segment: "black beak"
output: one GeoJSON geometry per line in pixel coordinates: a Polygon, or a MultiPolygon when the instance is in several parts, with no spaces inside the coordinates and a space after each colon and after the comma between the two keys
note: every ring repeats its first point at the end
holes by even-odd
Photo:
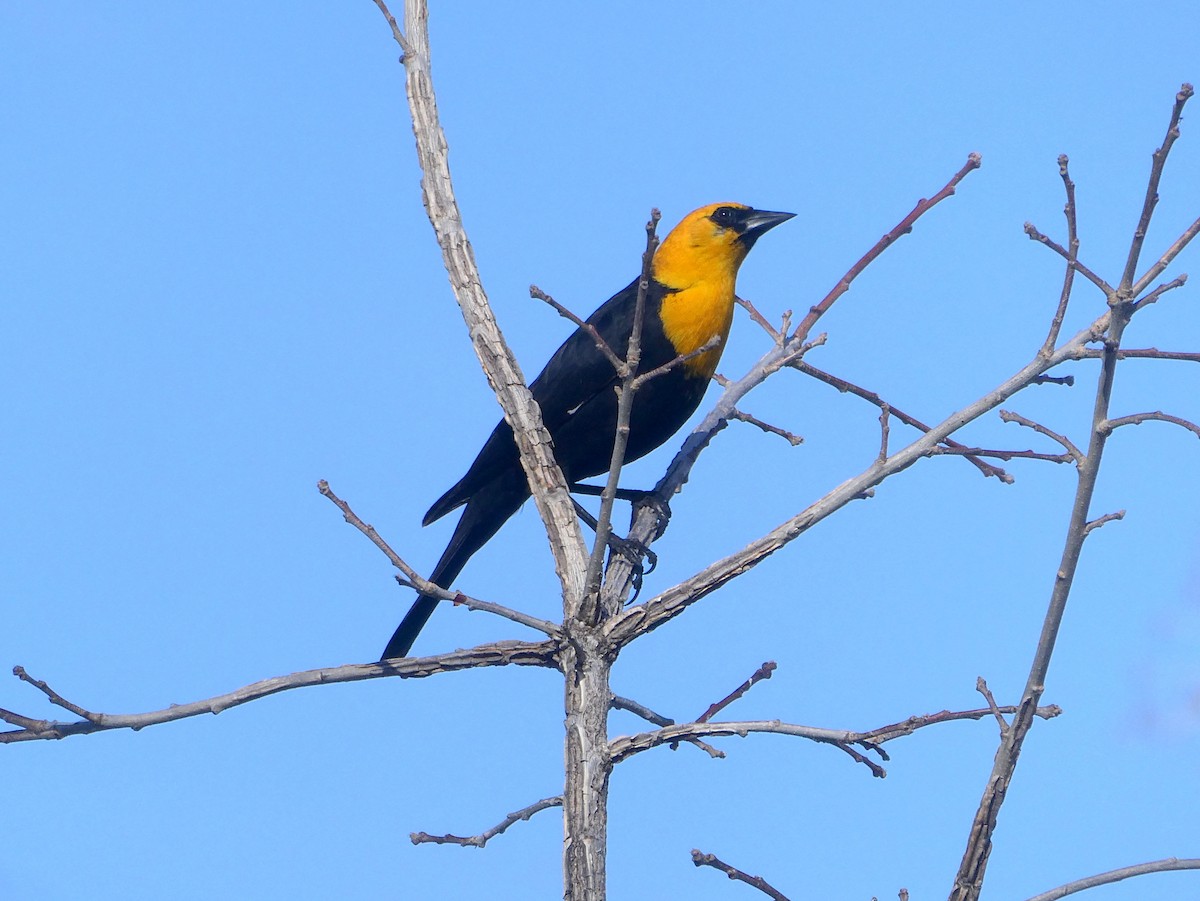
{"type": "Polygon", "coordinates": [[[765,211],[763,210],[751,209],[746,211],[743,219],[744,229],[739,238],[748,248],[752,247],[757,238],[772,228],[794,217],[795,213],[765,211]]]}

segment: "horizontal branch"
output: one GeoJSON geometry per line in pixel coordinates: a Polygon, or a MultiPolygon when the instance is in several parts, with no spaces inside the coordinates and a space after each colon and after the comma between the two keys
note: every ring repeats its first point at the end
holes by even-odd
{"type": "Polygon", "coordinates": [[[1121,881],[1127,878],[1161,872],[1200,869],[1200,858],[1182,859],[1172,857],[1165,859],[1131,866],[1110,871],[1071,882],[1027,899],[1027,901],[1054,901],[1084,890],[1121,881]]]}
{"type": "Polygon", "coordinates": [[[1117,428],[1129,425],[1139,425],[1148,421],[1162,421],[1182,427],[1200,437],[1200,426],[1186,419],[1158,411],[1130,415],[1107,420],[1099,425],[1099,430],[1106,434],[1110,434],[1117,428]]]}
{"type": "MultiPolygon", "coordinates": [[[[1120,349],[1116,355],[1118,360],[1131,359],[1150,359],[1172,361],[1200,362],[1200,353],[1190,352],[1162,351],[1156,348],[1142,348],[1138,349],[1120,349]]],[[[1082,348],[1073,359],[1101,359],[1105,352],[1099,348],[1082,348]]]]}
{"type": "MultiPolygon", "coordinates": [[[[55,739],[121,729],[139,730],[145,727],[206,714],[215,714],[284,691],[312,686],[352,682],[388,677],[425,678],[443,673],[485,667],[517,665],[557,668],[555,642],[539,642],[501,641],[440,655],[363,664],[353,664],[304,671],[257,681],[230,692],[206,699],[139,714],[111,714],[91,712],[79,707],[83,721],[67,723],[34,719],[0,709],[0,719],[22,728],[0,733],[0,743],[55,739]]],[[[49,688],[42,683],[34,686],[48,694],[49,688]]],[[[39,680],[23,679],[34,684],[39,680]]]]}
{"type": "MultiPolygon", "coordinates": [[[[740,550],[720,560],[642,604],[629,607],[607,623],[606,631],[616,646],[620,647],[664,624],[694,603],[755,566],[853,500],[860,498],[892,475],[905,469],[926,456],[953,433],[993,409],[1030,384],[1031,380],[1072,357],[1076,349],[1096,340],[1107,331],[1112,313],[1106,313],[1052,353],[1039,353],[1011,377],[971,404],[932,427],[921,437],[882,461],[876,460],[866,470],[839,485],[802,511],[740,550]]],[[[740,397],[732,384],[713,413],[740,397]]],[[[754,368],[769,367],[776,352],[772,351],[754,368]]],[[[673,484],[673,473],[669,472],[659,486],[659,491],[673,484]]],[[[710,436],[698,438],[695,432],[690,438],[706,443],[710,436]]]]}
{"type": "MultiPolygon", "coordinates": [[[[718,722],[712,723],[696,722],[672,725],[657,730],[616,738],[610,744],[610,755],[615,764],[636,754],[662,745],[704,737],[731,736],[746,737],[752,733],[780,734],[833,745],[845,750],[856,744],[876,750],[886,759],[879,746],[889,741],[912,734],[920,728],[957,720],[977,720],[994,715],[991,707],[955,712],[947,711],[915,717],[865,732],[857,732],[785,723],[779,720],[718,722]]],[[[1038,708],[1037,715],[1049,719],[1061,714],[1061,709],[1055,705],[1038,708]]],[[[858,761],[869,766],[878,777],[886,775],[882,768],[860,757],[858,761]]],[[[1011,706],[997,708],[1002,713],[1014,714],[1017,708],[1011,706]]]]}

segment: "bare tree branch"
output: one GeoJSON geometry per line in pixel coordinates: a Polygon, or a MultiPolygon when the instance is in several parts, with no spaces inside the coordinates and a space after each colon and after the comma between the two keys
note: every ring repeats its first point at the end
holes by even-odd
{"type": "Polygon", "coordinates": [[[1060,175],[1066,194],[1066,204],[1064,210],[1068,228],[1068,247],[1067,264],[1059,302],[1046,339],[1043,345],[1043,352],[1049,352],[1056,345],[1072,291],[1079,247],[1075,198],[1075,185],[1070,177],[1068,169],[1069,159],[1064,153],[1058,157],[1060,175]]]}
{"type": "MultiPolygon", "coordinates": [[[[886,405],[893,416],[908,425],[927,433],[931,427],[885,401],[876,393],[813,366],[806,361],[801,360],[791,364],[792,368],[832,386],[840,392],[853,394],[880,408],[886,405]]],[[[1006,484],[1012,484],[1014,480],[1004,469],[992,465],[970,453],[963,453],[965,457],[982,472],[985,477],[996,477],[1006,484]]],[[[952,452],[961,453],[966,450],[966,446],[952,440],[947,439],[944,443],[952,452]]]]}
{"type": "MultiPolygon", "coordinates": [[[[286,690],[321,685],[354,682],[387,677],[425,678],[443,673],[486,667],[515,665],[558,668],[555,643],[550,641],[539,642],[501,641],[431,657],[409,658],[365,664],[354,664],[310,670],[262,680],[222,695],[139,714],[107,714],[78,709],[85,721],[67,723],[6,716],[7,711],[0,711],[0,718],[23,728],[0,733],[0,744],[36,740],[57,739],[119,729],[139,730],[145,727],[205,714],[215,714],[286,690]]],[[[36,684],[37,680],[23,677],[24,681],[36,684]]],[[[49,689],[39,687],[45,694],[49,689]]]]}
{"type": "Polygon", "coordinates": [[[1084,459],[1084,455],[1073,442],[1063,435],[1053,431],[1043,425],[1011,411],[1002,410],[998,413],[1002,421],[1006,423],[1014,423],[1031,429],[1050,438],[1060,444],[1077,464],[1081,464],[1084,459]]]}
{"type": "Polygon", "coordinates": [[[775,901],[789,901],[789,899],[759,876],[752,876],[722,861],[714,855],[702,852],[697,849],[693,849],[691,854],[694,865],[698,867],[705,866],[714,868],[726,874],[728,878],[747,884],[763,893],[775,901]]]}
{"type": "Polygon", "coordinates": [[[561,315],[589,334],[596,346],[605,356],[613,366],[615,371],[619,377],[624,377],[628,372],[628,365],[615,352],[594,326],[571,311],[535,285],[530,285],[530,297],[544,301],[551,306],[561,315]]]}
{"type": "MultiPolygon", "coordinates": [[[[841,484],[805,509],[755,541],[642,604],[629,607],[606,624],[609,638],[619,647],[668,622],[689,606],[753,567],[839,509],[928,454],[954,432],[988,412],[1028,385],[1033,378],[1071,357],[1077,348],[1095,340],[1109,330],[1111,314],[1106,313],[1051,354],[1038,353],[1029,363],[994,389],[963,409],[955,412],[920,438],[841,484]]],[[[659,489],[673,484],[674,464],[659,489]]],[[[732,385],[716,409],[736,390],[732,385]]],[[[759,370],[757,366],[743,382],[754,378],[759,370]]]]}
{"type": "Polygon", "coordinates": [[[1070,267],[1084,276],[1109,297],[1115,295],[1115,290],[1103,279],[1076,259],[1072,253],[1039,231],[1032,223],[1026,222],[1024,226],[1024,231],[1031,239],[1040,243],[1054,251],[1064,258],[1070,267]]]}
{"type": "Polygon", "coordinates": [[[723,699],[711,705],[696,721],[700,723],[708,722],[712,717],[746,694],[758,682],[770,679],[777,666],[776,661],[766,661],[744,682],[723,699]]]}
{"type": "Polygon", "coordinates": [[[1106,514],[1096,519],[1087,522],[1084,528],[1085,537],[1093,531],[1109,522],[1122,520],[1127,512],[1123,509],[1118,511],[1106,514]]]}
{"type": "Polygon", "coordinates": [[[774,434],[785,439],[794,447],[803,443],[803,437],[781,428],[765,422],[753,416],[735,408],[729,418],[750,424],[769,434],[774,434]]]}
{"type": "Polygon", "coordinates": [[[1007,795],[1025,738],[1033,722],[1033,712],[1045,688],[1046,678],[1084,543],[1089,533],[1090,510],[1108,437],[1111,433],[1109,415],[1117,361],[1124,330],[1137,308],[1132,302],[1138,290],[1131,283],[1157,194],[1157,187],[1165,159],[1176,134],[1180,112],[1192,89],[1185,84],[1176,98],[1166,142],[1155,152],[1145,201],[1119,290],[1109,295],[1110,320],[1105,331],[1101,367],[1096,387],[1089,447],[1078,467],[1078,482],[1063,549],[1036,650],[1018,710],[1001,741],[971,827],[964,854],[949,897],[953,901],[977,901],[981,891],[999,812],[1007,795]]]}
{"type": "Polygon", "coordinates": [[[563,800],[562,795],[542,799],[520,810],[508,814],[501,822],[477,835],[467,837],[450,834],[436,836],[423,832],[410,832],[410,840],[415,845],[426,843],[439,844],[455,844],[466,847],[484,847],[489,840],[503,833],[511,826],[518,822],[527,821],[535,814],[543,810],[562,806],[563,800]]]}
{"type": "MultiPolygon", "coordinates": [[[[942,711],[938,713],[911,717],[903,721],[864,732],[841,730],[787,723],[777,720],[756,721],[698,722],[676,724],[651,731],[613,739],[610,745],[613,763],[618,763],[636,754],[661,746],[697,737],[724,736],[746,737],[753,733],[780,734],[835,746],[845,750],[854,745],[867,746],[886,760],[887,756],[880,746],[890,741],[910,735],[920,729],[947,722],[962,720],[976,720],[993,715],[993,710],[986,708],[956,712],[942,711]]],[[[1037,708],[1036,715],[1049,719],[1061,714],[1060,707],[1052,706],[1037,708]]],[[[887,774],[875,764],[863,758],[857,761],[871,766],[875,776],[882,777],[887,774]]],[[[1012,714],[1018,711],[1019,707],[999,707],[1000,712],[1012,714]]]]}
{"type": "MultiPolygon", "coordinates": [[[[1152,165],[1140,218],[1135,229],[1125,268],[1120,283],[1120,288],[1125,298],[1132,300],[1169,264],[1170,259],[1166,256],[1139,280],[1137,289],[1133,287],[1137,266],[1153,212],[1158,202],[1158,189],[1167,158],[1174,143],[1180,135],[1179,125],[1183,108],[1194,92],[1191,84],[1184,83],[1177,94],[1163,143],[1152,153],[1152,165]]],[[[1167,251],[1170,258],[1183,249],[1181,245],[1174,253],[1167,251]]],[[[1200,219],[1192,228],[1200,227],[1200,219]]]]}
{"type": "Polygon", "coordinates": [[[403,574],[396,579],[406,586],[414,588],[423,594],[434,596],[472,610],[491,613],[534,629],[552,638],[561,637],[561,629],[554,623],[495,603],[473,598],[460,592],[446,590],[421,577],[394,551],[373,526],[362,521],[348,504],[333,492],[326,480],[320,480],[317,485],[320,492],[341,510],[346,521],[368,537],[403,574]]]}
{"type": "Polygon", "coordinates": [[[1111,434],[1117,428],[1128,425],[1139,425],[1148,421],[1161,421],[1177,425],[1200,437],[1200,427],[1188,420],[1158,411],[1130,415],[1108,420],[1101,424],[1100,428],[1107,434],[1111,434]]]}
{"type": "MultiPolygon", "coordinates": [[[[1131,359],[1148,359],[1172,361],[1200,362],[1200,352],[1188,352],[1162,351],[1155,348],[1143,348],[1141,349],[1123,349],[1118,351],[1117,356],[1118,360],[1131,359]]],[[[1097,348],[1084,348],[1074,359],[1100,359],[1103,355],[1103,351],[1097,348]]]]}
{"type": "Polygon", "coordinates": [[[1026,901],[1055,901],[1072,894],[1092,888],[1117,882],[1132,877],[1162,872],[1200,869],[1200,858],[1180,859],[1172,857],[1166,859],[1125,867],[1077,880],[1031,897],[1026,901]]]}
{"type": "Polygon", "coordinates": [[[532,496],[545,526],[566,604],[577,603],[584,590],[587,552],[565,481],[553,457],[551,439],[512,352],[505,343],[487,298],[453,191],[446,138],[440,124],[431,75],[427,0],[406,0],[403,32],[383,0],[375,0],[402,50],[407,94],[422,177],[421,181],[424,204],[440,248],[450,281],[480,363],[513,431],[532,496]]]}
{"type": "Polygon", "coordinates": [[[928,456],[964,456],[999,459],[1007,462],[1016,459],[1024,459],[1051,462],[1058,464],[1075,463],[1075,459],[1068,453],[1054,454],[1034,451],[1030,449],[1021,450],[1013,449],[998,449],[964,446],[950,446],[940,445],[933,448],[928,452],[928,456]]]}
{"type": "Polygon", "coordinates": [[[804,340],[818,320],[840,296],[848,291],[853,281],[877,258],[900,237],[911,232],[917,220],[929,210],[945,199],[955,194],[958,184],[972,171],[981,167],[981,154],[972,152],[967,161],[945,186],[930,198],[920,200],[910,213],[906,216],[851,267],[822,301],[810,308],[789,341],[804,340]]]}

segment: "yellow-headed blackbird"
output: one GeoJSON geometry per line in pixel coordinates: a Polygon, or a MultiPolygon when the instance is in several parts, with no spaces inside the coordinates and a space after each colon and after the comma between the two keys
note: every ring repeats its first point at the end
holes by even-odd
{"type": "MultiPolygon", "coordinates": [[[[715,371],[732,323],[737,270],[758,237],[795,214],[757,210],[734,202],[705,206],[687,215],[663,241],[654,256],[641,337],[641,372],[646,372],[695,351],[718,336],[721,344],[644,383],[634,395],[625,460],[638,459],[666,442],[696,410],[715,371]]],[[[617,416],[617,376],[613,366],[586,331],[578,329],[563,343],[529,387],[554,443],[554,455],[568,484],[608,471],[617,416]]],[[[531,496],[509,424],[500,421],[464,477],[433,505],[422,520],[425,526],[465,503],[467,507],[429,580],[447,589],[466,563],[531,496]]],[[[617,354],[624,358],[633,324],[639,278],[607,301],[587,320],[617,354]]],[[[383,653],[383,659],[404,657],[430,616],[438,599],[421,595],[404,618],[383,653]]]]}

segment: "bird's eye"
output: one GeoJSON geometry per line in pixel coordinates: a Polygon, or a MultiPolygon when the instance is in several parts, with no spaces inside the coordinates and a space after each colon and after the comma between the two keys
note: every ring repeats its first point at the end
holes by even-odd
{"type": "Polygon", "coordinates": [[[712,213],[712,218],[715,222],[724,227],[729,227],[735,224],[737,218],[735,209],[731,207],[720,207],[712,213]]]}

